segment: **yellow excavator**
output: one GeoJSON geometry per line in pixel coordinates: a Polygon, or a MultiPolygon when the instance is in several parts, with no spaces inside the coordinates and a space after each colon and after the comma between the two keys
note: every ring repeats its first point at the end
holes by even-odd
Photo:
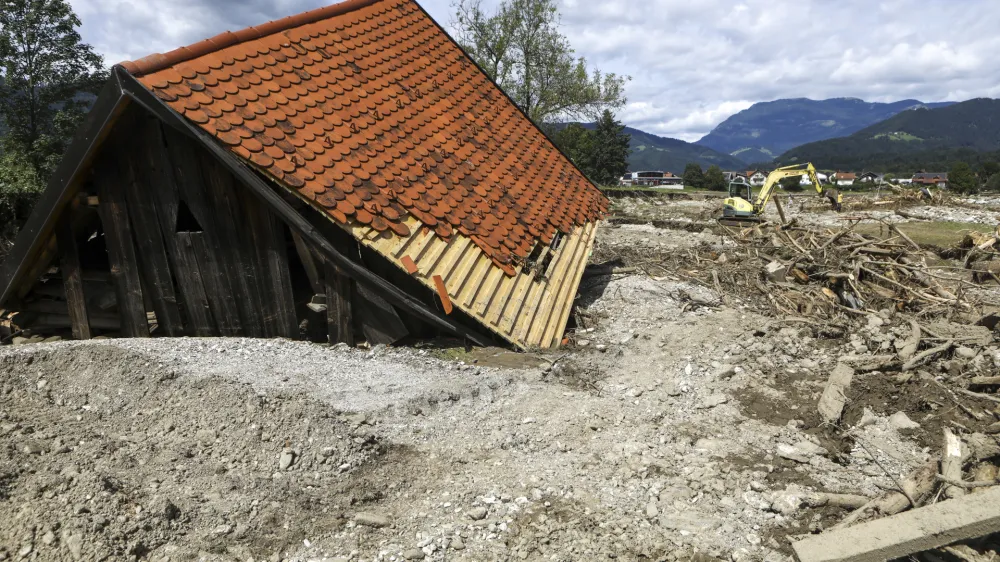
{"type": "Polygon", "coordinates": [[[761,223],[764,211],[780,180],[789,177],[807,175],[819,195],[827,198],[836,212],[841,210],[841,195],[838,190],[831,188],[824,190],[818,179],[816,170],[811,163],[783,167],[776,169],[769,174],[763,186],[754,199],[752,188],[746,181],[735,181],[729,184],[729,197],[723,201],[723,215],[718,219],[721,224],[736,225],[743,223],[761,223]]]}

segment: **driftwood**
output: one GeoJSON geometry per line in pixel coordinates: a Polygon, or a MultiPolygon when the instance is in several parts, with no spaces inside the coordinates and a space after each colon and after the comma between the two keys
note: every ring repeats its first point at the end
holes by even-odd
{"type": "Polygon", "coordinates": [[[918,502],[933,490],[938,472],[937,460],[927,463],[912,473],[901,482],[903,491],[893,491],[870,501],[850,514],[843,520],[832,528],[836,529],[848,526],[867,516],[874,515],[884,516],[896,514],[912,506],[910,498],[918,502]]]}

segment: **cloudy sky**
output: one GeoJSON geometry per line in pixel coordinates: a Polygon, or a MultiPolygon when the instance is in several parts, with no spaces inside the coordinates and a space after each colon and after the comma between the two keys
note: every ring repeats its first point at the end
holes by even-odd
{"type": "MultiPolygon", "coordinates": [[[[891,101],[912,98],[928,101],[963,100],[975,97],[1000,97],[1000,2],[991,0],[604,0],[559,0],[564,34],[592,67],[633,77],[627,88],[629,103],[619,116],[627,124],[656,134],[695,141],[727,117],[757,102],[790,97],[856,97],[871,101],[891,101]]],[[[235,30],[334,2],[321,0],[69,0],[83,21],[83,36],[112,63],[167,51],[228,30],[235,30]]],[[[422,0],[423,7],[446,27],[452,20],[451,0],[422,0]]]]}

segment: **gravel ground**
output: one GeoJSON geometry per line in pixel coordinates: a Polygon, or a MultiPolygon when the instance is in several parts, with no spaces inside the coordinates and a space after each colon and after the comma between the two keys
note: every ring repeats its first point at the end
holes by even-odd
{"type": "MultiPolygon", "coordinates": [[[[543,356],[542,367],[486,368],[522,355],[496,350],[347,349],[276,340],[170,339],[54,343],[0,347],[0,522],[0,559],[31,560],[565,560],[789,560],[788,537],[824,528],[844,517],[842,509],[805,507],[809,491],[876,495],[928,458],[947,408],[935,409],[877,372],[857,376],[843,433],[821,425],[814,407],[830,370],[841,355],[877,351],[906,332],[887,311],[884,319],[840,339],[818,339],[810,326],[763,317],[736,298],[726,307],[715,293],[697,284],[642,275],[588,278],[579,300],[589,320],[572,335],[575,345],[543,356]],[[902,409],[917,425],[916,429],[889,417],[902,409]]],[[[602,228],[599,248],[606,256],[624,248],[671,253],[702,244],[726,248],[720,236],[642,227],[602,228]]],[[[992,345],[970,362],[985,373],[1000,365],[1000,352],[992,345]]]]}

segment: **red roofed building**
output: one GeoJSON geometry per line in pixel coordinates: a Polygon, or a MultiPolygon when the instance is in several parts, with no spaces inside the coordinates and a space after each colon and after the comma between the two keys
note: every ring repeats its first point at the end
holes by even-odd
{"type": "Polygon", "coordinates": [[[115,66],[111,78],[0,273],[0,305],[17,312],[22,324],[70,329],[80,338],[101,330],[125,334],[297,336],[305,316],[325,308],[330,341],[353,341],[355,333],[386,342],[437,329],[484,344],[495,338],[522,347],[549,347],[559,344],[599,221],[609,206],[606,199],[413,0],[352,0],[115,66]],[[99,295],[83,281],[101,272],[107,277],[115,305],[97,310],[92,301],[99,295]],[[57,279],[63,294],[39,295],[37,281],[57,279]],[[39,312],[63,307],[68,314],[39,312]]]}

